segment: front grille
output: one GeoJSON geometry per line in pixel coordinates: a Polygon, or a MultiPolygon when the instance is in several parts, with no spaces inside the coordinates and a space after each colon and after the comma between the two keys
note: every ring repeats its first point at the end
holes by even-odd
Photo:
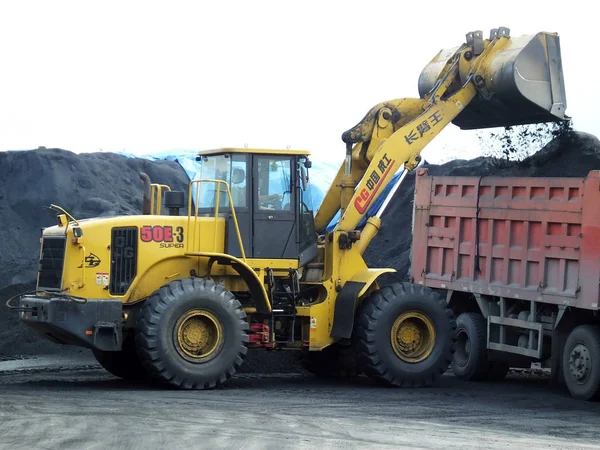
{"type": "Polygon", "coordinates": [[[126,293],[135,278],[137,269],[138,235],[137,227],[125,227],[121,228],[112,228],[111,256],[110,291],[111,295],[122,295],[126,293]]]}
{"type": "Polygon", "coordinates": [[[48,290],[60,290],[62,282],[63,269],[64,265],[66,238],[65,236],[47,236],[43,238],[38,278],[38,288],[48,290]]]}

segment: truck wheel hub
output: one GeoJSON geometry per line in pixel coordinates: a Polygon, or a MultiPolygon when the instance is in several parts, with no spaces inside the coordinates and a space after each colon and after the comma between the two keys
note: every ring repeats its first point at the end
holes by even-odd
{"type": "Polygon", "coordinates": [[[208,311],[196,309],[187,312],[180,317],[175,327],[176,337],[176,346],[177,350],[182,357],[193,362],[205,362],[215,356],[223,343],[222,325],[215,315],[208,311]]]}
{"type": "Polygon", "coordinates": [[[586,380],[591,369],[591,363],[589,349],[582,343],[578,343],[570,353],[569,364],[570,373],[576,381],[582,383],[586,380]]]}
{"type": "Polygon", "coordinates": [[[402,314],[395,321],[391,330],[391,342],[393,350],[399,358],[407,362],[416,363],[426,359],[431,353],[433,349],[435,340],[435,333],[433,325],[431,321],[428,317],[421,313],[412,311],[402,314]]]}
{"type": "Polygon", "coordinates": [[[467,363],[469,361],[471,349],[471,343],[468,336],[467,332],[464,328],[460,328],[457,332],[457,338],[456,351],[454,357],[455,360],[459,366],[464,367],[467,363]]]}

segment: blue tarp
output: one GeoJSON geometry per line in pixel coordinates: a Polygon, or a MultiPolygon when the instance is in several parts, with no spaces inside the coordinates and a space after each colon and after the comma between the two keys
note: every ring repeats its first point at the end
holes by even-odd
{"type": "MultiPolygon", "coordinates": [[[[309,172],[313,211],[317,211],[321,204],[327,191],[336,175],[339,168],[343,161],[336,163],[329,161],[319,160],[319,158],[311,155],[312,166],[309,172]]],[[[201,163],[195,160],[197,153],[190,151],[181,153],[167,152],[158,152],[150,154],[140,155],[136,155],[124,152],[117,153],[123,156],[131,158],[140,158],[152,160],[166,160],[178,162],[191,181],[200,179],[200,167],[201,163]]],[[[360,221],[359,228],[363,227],[369,217],[376,214],[385,199],[390,191],[397,183],[403,171],[401,169],[393,178],[367,212],[367,216],[360,221]]],[[[341,217],[340,210],[330,223],[326,230],[330,231],[333,229],[341,217]]]]}

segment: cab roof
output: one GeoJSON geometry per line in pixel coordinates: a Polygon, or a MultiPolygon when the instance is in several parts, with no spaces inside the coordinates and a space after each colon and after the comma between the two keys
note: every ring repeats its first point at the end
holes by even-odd
{"type": "Polygon", "coordinates": [[[198,151],[198,156],[210,155],[214,155],[226,153],[241,153],[277,155],[311,155],[310,151],[306,150],[278,149],[268,149],[246,148],[218,148],[216,149],[211,149],[198,151]]]}

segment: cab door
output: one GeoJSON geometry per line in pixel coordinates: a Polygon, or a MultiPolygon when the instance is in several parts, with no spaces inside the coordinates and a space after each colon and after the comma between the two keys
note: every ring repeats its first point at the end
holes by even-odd
{"type": "Polygon", "coordinates": [[[297,202],[296,181],[295,158],[291,156],[277,155],[253,155],[253,258],[294,259],[298,257],[298,249],[296,219],[297,202]]]}

